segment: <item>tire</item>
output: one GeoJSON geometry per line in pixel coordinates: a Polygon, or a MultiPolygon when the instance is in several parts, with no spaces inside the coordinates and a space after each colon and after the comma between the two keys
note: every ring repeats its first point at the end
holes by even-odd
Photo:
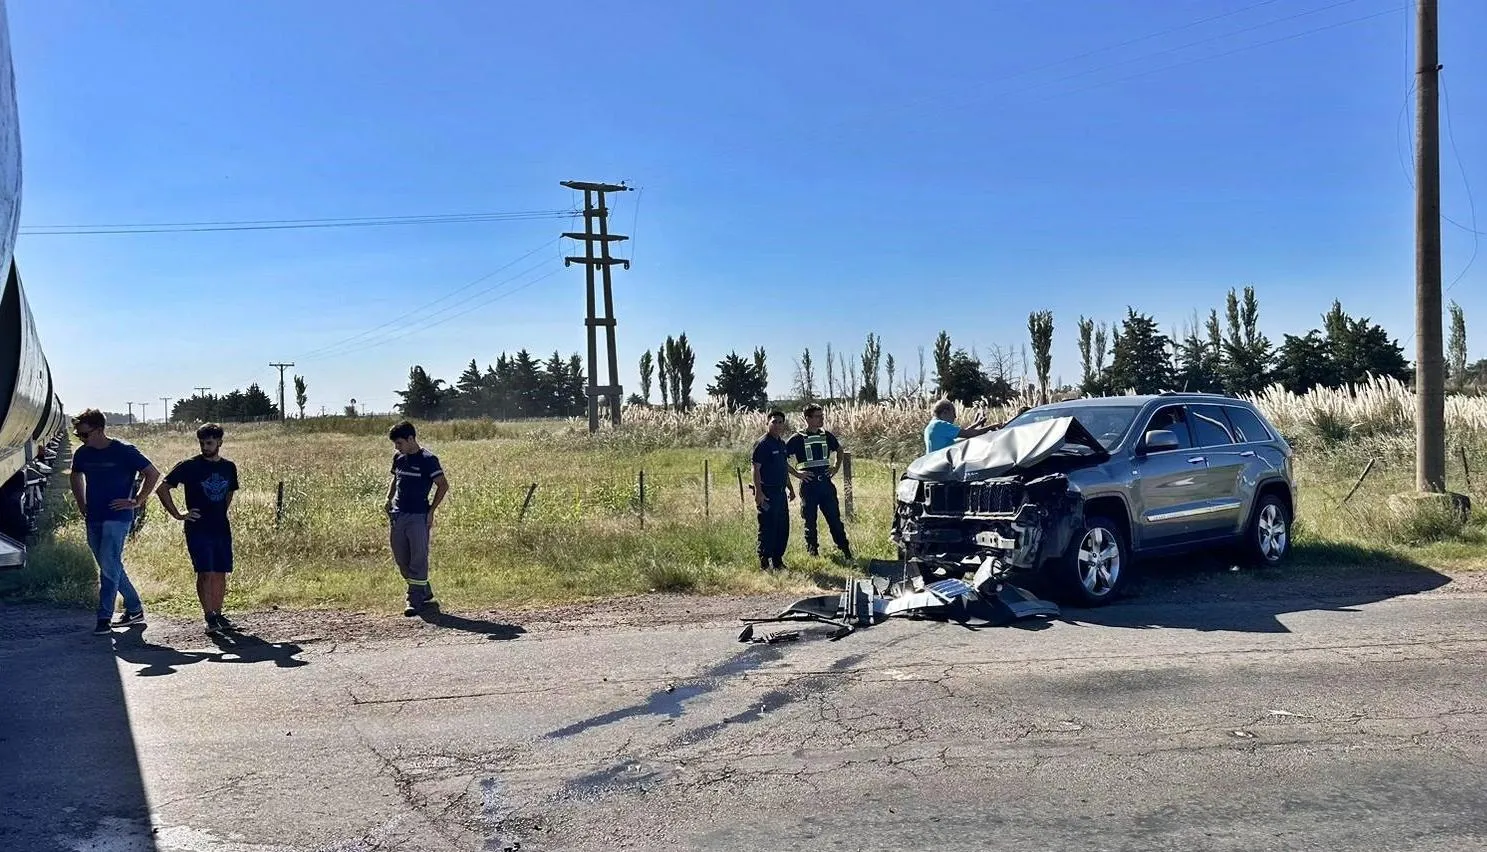
{"type": "Polygon", "coordinates": [[[1267,494],[1259,499],[1245,534],[1245,552],[1251,562],[1260,567],[1275,567],[1280,565],[1289,557],[1291,550],[1291,519],[1284,500],[1273,494],[1267,494]]]}
{"type": "Polygon", "coordinates": [[[1057,564],[1054,580],[1063,602],[1078,607],[1096,607],[1105,605],[1116,598],[1125,587],[1131,568],[1131,556],[1120,526],[1108,517],[1093,514],[1086,519],[1085,529],[1074,537],[1066,554],[1057,564]]]}

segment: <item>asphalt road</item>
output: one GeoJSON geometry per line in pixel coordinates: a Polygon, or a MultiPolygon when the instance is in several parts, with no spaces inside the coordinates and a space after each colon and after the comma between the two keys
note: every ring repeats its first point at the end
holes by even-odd
{"type": "Polygon", "coordinates": [[[648,619],[611,605],[510,618],[458,615],[435,620],[271,613],[239,619],[254,635],[213,644],[195,624],[160,620],[101,639],[88,635],[90,613],[12,606],[0,609],[0,849],[28,852],[277,852],[281,850],[725,849],[1454,850],[1487,849],[1487,585],[1479,574],[1449,578],[1420,568],[1383,577],[1269,582],[1222,574],[1036,628],[979,629],[894,619],[833,643],[817,635],[772,645],[738,643],[738,616],[765,614],[784,600],[642,599],[648,619]]]}

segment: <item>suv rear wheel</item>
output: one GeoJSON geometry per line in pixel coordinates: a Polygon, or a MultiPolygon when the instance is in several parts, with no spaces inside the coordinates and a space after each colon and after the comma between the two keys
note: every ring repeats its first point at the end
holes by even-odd
{"type": "Polygon", "coordinates": [[[1285,502],[1276,494],[1267,494],[1260,498],[1246,535],[1247,548],[1252,559],[1259,565],[1271,567],[1281,564],[1290,553],[1291,545],[1290,531],[1291,521],[1285,502]]]}
{"type": "Polygon", "coordinates": [[[1086,520],[1085,530],[1074,538],[1066,555],[1058,561],[1054,578],[1066,602],[1072,605],[1089,607],[1104,605],[1114,598],[1124,586],[1130,567],[1130,555],[1119,525],[1107,517],[1099,515],[1090,515],[1086,520]]]}

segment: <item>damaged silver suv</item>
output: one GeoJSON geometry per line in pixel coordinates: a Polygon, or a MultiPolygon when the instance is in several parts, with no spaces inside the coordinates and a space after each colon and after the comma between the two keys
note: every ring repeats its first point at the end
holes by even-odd
{"type": "Polygon", "coordinates": [[[1114,598],[1125,584],[1133,558],[1236,545],[1260,565],[1277,565],[1289,555],[1296,499],[1291,446],[1251,403],[1219,395],[1163,393],[1159,395],[1092,398],[1041,406],[1023,413],[998,431],[959,442],[915,460],[897,483],[893,536],[903,560],[927,581],[972,574],[999,582],[1035,574],[1044,577],[1064,602],[1077,606],[1098,606],[1114,598]]]}

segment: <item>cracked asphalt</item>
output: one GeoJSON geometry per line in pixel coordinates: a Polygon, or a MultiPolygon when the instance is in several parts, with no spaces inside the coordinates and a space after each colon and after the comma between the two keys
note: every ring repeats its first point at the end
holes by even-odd
{"type": "Polygon", "coordinates": [[[262,613],[238,617],[248,634],[214,644],[193,622],[162,620],[94,639],[87,611],[0,606],[0,850],[128,852],[370,852],[376,850],[987,848],[1125,850],[1487,850],[1487,583],[1479,573],[1448,576],[1424,569],[1353,577],[1266,579],[1217,573],[1157,588],[1098,611],[1065,611],[1063,621],[988,629],[894,619],[831,643],[822,629],[776,645],[738,643],[739,616],[766,616],[788,599],[697,599],[666,596],[533,613],[452,614],[424,620],[339,613],[262,613]]]}

